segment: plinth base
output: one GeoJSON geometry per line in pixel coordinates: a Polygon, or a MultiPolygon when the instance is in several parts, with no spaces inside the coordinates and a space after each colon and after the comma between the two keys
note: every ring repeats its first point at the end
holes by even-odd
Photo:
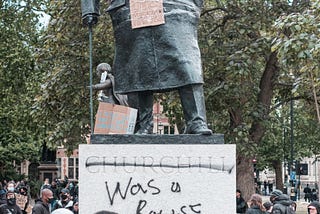
{"type": "Polygon", "coordinates": [[[119,134],[111,135],[103,135],[95,134],[91,136],[90,144],[95,144],[224,144],[224,134],[202,135],[193,135],[189,134],[173,135],[117,135],[119,134]]]}

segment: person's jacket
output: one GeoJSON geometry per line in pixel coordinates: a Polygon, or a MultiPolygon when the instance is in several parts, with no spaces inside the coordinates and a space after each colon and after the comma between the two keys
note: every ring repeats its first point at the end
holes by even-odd
{"type": "MultiPolygon", "coordinates": [[[[294,209],[291,206],[293,202],[293,201],[290,200],[288,195],[284,194],[277,196],[275,199],[272,211],[272,214],[284,214],[288,213],[287,209],[294,209]]],[[[293,211],[291,211],[291,213],[296,213],[293,211]]]]}
{"type": "Polygon", "coordinates": [[[32,210],[32,214],[50,214],[50,212],[49,205],[43,202],[43,201],[39,199],[37,200],[36,201],[36,202],[32,210]]]}
{"type": "Polygon", "coordinates": [[[6,204],[2,204],[0,207],[0,214],[9,214],[7,213],[14,214],[22,214],[22,212],[19,206],[15,204],[13,205],[6,204]]]}
{"type": "Polygon", "coordinates": [[[239,213],[240,214],[245,213],[247,208],[247,205],[245,201],[242,197],[238,197],[240,198],[236,198],[237,214],[239,213]]]}
{"type": "Polygon", "coordinates": [[[266,212],[261,210],[260,211],[260,207],[256,205],[254,205],[248,209],[245,214],[266,214],[266,212]]]}

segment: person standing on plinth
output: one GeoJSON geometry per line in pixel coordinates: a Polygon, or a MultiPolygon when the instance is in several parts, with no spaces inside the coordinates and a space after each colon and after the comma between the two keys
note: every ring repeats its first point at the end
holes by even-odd
{"type": "Polygon", "coordinates": [[[98,95],[98,99],[100,102],[104,102],[121,105],[128,106],[127,96],[126,95],[118,94],[114,93],[115,84],[114,83],[114,77],[112,74],[111,70],[111,66],[107,63],[101,63],[96,67],[97,74],[100,78],[100,83],[93,85],[92,84],[92,89],[95,90],[100,90],[99,94],[98,95]]]}
{"type": "MultiPolygon", "coordinates": [[[[184,114],[185,124],[186,122],[185,134],[198,134],[211,135],[212,131],[207,127],[205,106],[203,88],[203,81],[200,52],[197,39],[197,30],[201,9],[203,6],[203,0],[166,0],[154,2],[149,2],[151,6],[157,5],[158,8],[154,8],[154,13],[147,14],[157,14],[156,20],[163,13],[163,23],[147,25],[134,28],[132,20],[136,14],[130,12],[140,7],[133,7],[133,4],[148,4],[149,3],[134,0],[112,0],[107,10],[111,17],[113,25],[115,41],[115,57],[113,67],[113,71],[115,78],[115,92],[128,95],[129,106],[138,109],[137,129],[136,134],[151,134],[153,129],[153,94],[156,93],[174,90],[178,90],[184,114]]],[[[96,23],[98,14],[99,1],[91,0],[82,0],[82,13],[84,22],[90,25],[96,23]]],[[[150,7],[144,7],[141,12],[145,10],[150,10],[150,7]]],[[[141,19],[137,21],[143,22],[147,20],[141,19]]]]}

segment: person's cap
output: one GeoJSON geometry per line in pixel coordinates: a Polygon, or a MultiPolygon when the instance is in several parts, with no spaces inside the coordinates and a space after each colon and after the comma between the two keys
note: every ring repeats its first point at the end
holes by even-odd
{"type": "Polygon", "coordinates": [[[276,197],[281,195],[284,193],[280,190],[277,189],[275,190],[272,192],[271,192],[270,196],[275,196],[276,197]]]}
{"type": "Polygon", "coordinates": [[[313,206],[317,208],[318,210],[320,207],[320,203],[318,201],[315,201],[311,202],[309,205],[308,203],[308,207],[311,206],[313,206]]]}
{"type": "Polygon", "coordinates": [[[263,205],[268,211],[272,205],[272,203],[270,202],[265,202],[263,205]]]}
{"type": "Polygon", "coordinates": [[[64,194],[68,193],[69,194],[70,193],[68,189],[65,188],[61,190],[61,193],[65,193],[64,194]]]}

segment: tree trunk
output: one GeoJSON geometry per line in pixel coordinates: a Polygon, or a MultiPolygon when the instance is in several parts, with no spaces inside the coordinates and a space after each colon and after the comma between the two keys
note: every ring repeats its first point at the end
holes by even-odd
{"type": "Polygon", "coordinates": [[[265,132],[264,121],[268,119],[270,111],[271,101],[273,97],[274,82],[276,78],[276,75],[279,69],[277,66],[278,61],[277,56],[278,55],[275,52],[271,53],[267,62],[266,67],[261,78],[259,87],[260,89],[260,93],[258,94],[257,109],[263,109],[263,111],[262,111],[259,119],[253,122],[252,128],[250,130],[250,139],[258,145],[263,136],[265,132]]]}
{"type": "Polygon", "coordinates": [[[284,185],[283,186],[282,170],[282,161],[280,160],[276,160],[272,162],[272,165],[275,171],[276,177],[276,189],[281,189],[279,190],[283,191],[283,187],[284,185]]]}
{"type": "Polygon", "coordinates": [[[247,202],[255,191],[254,182],[254,173],[253,168],[252,159],[244,156],[240,154],[237,154],[237,174],[236,172],[237,187],[242,193],[242,195],[247,202]]]}
{"type": "MultiPolygon", "coordinates": [[[[258,94],[257,105],[257,109],[261,109],[263,107],[260,118],[254,121],[250,130],[250,141],[254,146],[259,144],[265,132],[264,120],[267,120],[270,112],[270,107],[273,96],[274,82],[276,78],[275,78],[279,69],[277,65],[278,61],[276,52],[272,52],[269,56],[266,66],[260,81],[260,93],[258,94]]],[[[237,154],[237,186],[243,193],[243,195],[247,201],[251,194],[255,193],[254,178],[253,169],[252,158],[237,154]]],[[[277,176],[282,176],[282,173],[278,174],[276,171],[277,176]]],[[[235,125],[239,123],[241,121],[236,121],[235,125]]],[[[238,118],[241,118],[241,113],[239,117],[237,114],[238,118]]],[[[282,180],[278,181],[278,182],[282,183],[282,180]]]]}

